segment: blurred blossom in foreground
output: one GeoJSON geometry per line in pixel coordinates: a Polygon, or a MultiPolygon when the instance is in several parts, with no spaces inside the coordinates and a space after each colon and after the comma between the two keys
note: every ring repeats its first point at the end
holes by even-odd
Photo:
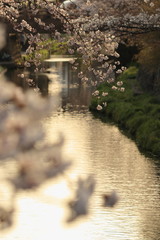
{"type": "Polygon", "coordinates": [[[48,179],[56,177],[56,176],[64,173],[64,171],[70,167],[71,163],[70,161],[67,161],[63,159],[61,155],[63,144],[64,143],[63,139],[61,139],[56,143],[49,146],[49,145],[38,148],[38,152],[36,152],[32,150],[28,152],[25,155],[24,153],[19,156],[18,163],[18,173],[16,177],[9,180],[13,183],[17,190],[20,189],[30,189],[35,188],[42,184],[48,179]]]}
{"type": "Polygon", "coordinates": [[[69,202],[68,204],[71,211],[71,214],[67,221],[70,222],[74,221],[77,217],[88,214],[89,202],[89,200],[94,191],[95,186],[95,182],[93,178],[90,175],[88,178],[83,180],[84,179],[79,179],[77,183],[77,188],[76,190],[74,199],[69,202]]]}
{"type": "Polygon", "coordinates": [[[104,203],[104,207],[114,207],[117,203],[119,199],[119,197],[116,191],[113,191],[109,194],[105,194],[103,195],[104,203]]]}
{"type": "Polygon", "coordinates": [[[25,92],[20,88],[11,83],[6,82],[2,76],[0,88],[1,93],[0,99],[0,103],[3,107],[0,111],[0,159],[3,160],[10,157],[14,157],[17,161],[17,175],[13,178],[8,179],[15,186],[16,190],[21,189],[28,189],[37,187],[48,179],[63,173],[72,163],[63,159],[62,154],[62,149],[64,142],[63,136],[61,134],[58,142],[54,144],[44,144],[37,147],[38,143],[44,140],[45,134],[41,125],[41,119],[47,115],[56,108],[55,100],[49,98],[45,99],[31,91],[25,92]]]}
{"type": "Polygon", "coordinates": [[[7,210],[3,208],[0,207],[0,230],[2,230],[12,225],[12,218],[14,210],[13,209],[9,210],[7,210]]]}
{"type": "Polygon", "coordinates": [[[5,46],[6,42],[6,29],[4,24],[0,23],[0,50],[5,46]]]}
{"type": "MultiPolygon", "coordinates": [[[[71,160],[65,159],[62,153],[62,149],[64,144],[64,138],[61,133],[57,142],[51,144],[45,143],[45,133],[41,125],[41,119],[57,109],[57,104],[53,97],[43,98],[38,94],[32,91],[25,92],[20,88],[11,83],[6,81],[5,76],[5,70],[0,75],[0,93],[1,91],[0,99],[0,160],[3,161],[6,159],[12,159],[16,160],[17,170],[13,176],[10,176],[6,179],[13,189],[13,197],[11,201],[13,204],[17,191],[23,190],[34,190],[47,180],[58,176],[64,173],[71,165],[71,160]]],[[[73,199],[68,204],[68,206],[71,211],[71,215],[68,220],[68,222],[75,220],[78,216],[88,214],[89,200],[94,190],[95,182],[91,176],[84,180],[79,179],[77,183],[77,188],[73,199]]],[[[14,204],[13,206],[5,208],[4,206],[0,207],[0,227],[3,229],[12,225],[12,216],[14,212],[14,204]]],[[[1,196],[1,189],[0,194],[1,196]]]]}

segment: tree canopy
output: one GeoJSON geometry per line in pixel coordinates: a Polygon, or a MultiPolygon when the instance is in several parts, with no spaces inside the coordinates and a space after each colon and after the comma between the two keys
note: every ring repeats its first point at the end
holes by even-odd
{"type": "MultiPolygon", "coordinates": [[[[24,34],[29,44],[27,51],[30,54],[40,47],[39,42],[43,41],[43,33],[49,33],[51,38],[56,39],[60,42],[67,41],[70,54],[77,54],[82,57],[83,63],[88,67],[87,71],[92,71],[95,81],[101,81],[107,77],[110,77],[113,70],[119,73],[125,68],[121,68],[118,60],[119,56],[117,50],[119,43],[124,41],[124,39],[129,38],[133,40],[135,36],[153,32],[160,30],[160,4],[158,0],[149,1],[151,0],[107,0],[102,0],[98,2],[94,0],[91,1],[87,0],[75,1],[77,0],[59,1],[51,1],[45,0],[41,1],[37,0],[33,1],[19,1],[14,0],[10,1],[1,1],[0,6],[0,17],[2,22],[6,22],[8,27],[8,31],[15,32],[18,34],[24,34]],[[98,70],[95,66],[95,62],[98,62],[98,70]]],[[[81,73],[80,75],[83,80],[88,81],[87,77],[81,73]]],[[[36,57],[34,54],[34,62],[36,62],[36,57]]],[[[45,48],[45,45],[41,45],[41,48],[45,48]]]]}

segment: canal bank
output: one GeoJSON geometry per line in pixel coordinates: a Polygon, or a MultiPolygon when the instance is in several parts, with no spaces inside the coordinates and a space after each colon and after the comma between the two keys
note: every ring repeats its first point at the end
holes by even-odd
{"type": "Polygon", "coordinates": [[[136,143],[140,150],[146,154],[159,159],[160,157],[160,99],[158,95],[154,96],[149,93],[142,92],[141,88],[136,80],[137,70],[136,66],[132,66],[125,71],[119,78],[118,81],[123,82],[124,92],[119,91],[111,87],[111,85],[107,83],[102,84],[98,87],[97,92],[93,97],[91,102],[90,109],[95,116],[100,118],[105,122],[111,122],[117,124],[120,129],[129,137],[133,139],[136,143]],[[106,107],[104,107],[104,103],[108,103],[106,107]],[[100,110],[96,110],[98,105],[100,110]]]}

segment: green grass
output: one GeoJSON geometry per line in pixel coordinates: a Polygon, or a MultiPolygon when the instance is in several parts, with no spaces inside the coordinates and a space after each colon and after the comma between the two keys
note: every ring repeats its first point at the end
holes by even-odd
{"type": "Polygon", "coordinates": [[[124,81],[123,87],[125,87],[125,92],[116,91],[111,89],[111,87],[108,83],[104,83],[99,86],[98,89],[100,93],[98,98],[93,96],[90,107],[90,110],[97,115],[104,121],[112,120],[115,123],[130,137],[135,140],[135,141],[141,150],[153,156],[160,158],[160,98],[157,96],[153,96],[147,93],[143,93],[137,81],[136,82],[137,69],[134,65],[125,71],[120,77],[119,75],[118,81],[124,81]],[[103,102],[107,102],[107,107],[99,111],[96,109],[98,104],[103,106],[103,102]],[[107,92],[110,94],[105,97],[102,96],[102,92],[107,92]]]}

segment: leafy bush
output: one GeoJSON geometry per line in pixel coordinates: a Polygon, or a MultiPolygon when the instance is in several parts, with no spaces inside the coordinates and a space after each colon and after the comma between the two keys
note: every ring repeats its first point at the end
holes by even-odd
{"type": "Polygon", "coordinates": [[[139,128],[138,129],[136,133],[136,138],[137,140],[141,145],[144,149],[148,150],[152,149],[152,145],[157,143],[159,137],[160,140],[160,121],[155,119],[150,119],[147,121],[143,122],[139,128]]]}
{"type": "Polygon", "coordinates": [[[126,130],[125,132],[134,139],[140,148],[155,155],[160,156],[159,144],[160,140],[160,106],[158,103],[158,98],[147,93],[145,93],[138,95],[134,95],[133,91],[135,84],[139,85],[138,84],[135,77],[138,71],[136,67],[132,66],[123,73],[118,79],[119,81],[123,81],[126,91],[122,93],[123,92],[113,90],[110,88],[108,83],[103,83],[98,87],[99,95],[92,98],[91,106],[90,107],[91,111],[97,111],[100,117],[103,113],[103,119],[105,118],[104,115],[109,118],[121,127],[126,130]],[[107,102],[107,107],[99,111],[96,110],[97,104],[103,105],[103,102],[107,102]],[[109,92],[108,96],[103,97],[102,94],[104,92],[109,92]]]}
{"type": "Polygon", "coordinates": [[[136,132],[141,125],[148,119],[148,117],[144,115],[141,111],[139,111],[135,113],[134,116],[133,116],[126,121],[126,128],[129,132],[131,135],[135,136],[136,132]]]}

